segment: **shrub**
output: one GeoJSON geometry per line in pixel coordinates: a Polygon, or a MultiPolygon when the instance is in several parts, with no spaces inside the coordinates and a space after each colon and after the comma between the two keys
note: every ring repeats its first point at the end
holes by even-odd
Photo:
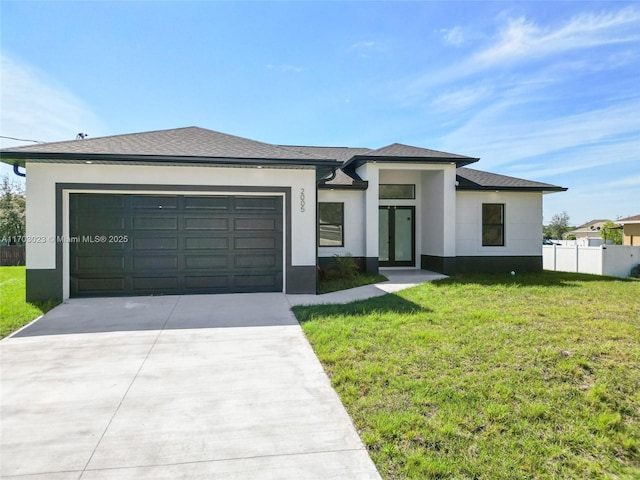
{"type": "Polygon", "coordinates": [[[338,255],[334,255],[332,263],[324,270],[324,279],[328,280],[337,279],[354,279],[358,274],[360,270],[357,261],[350,255],[348,254],[343,256],[338,255]]]}
{"type": "Polygon", "coordinates": [[[640,278],[640,264],[637,265],[631,269],[630,274],[631,277],[640,278]]]}

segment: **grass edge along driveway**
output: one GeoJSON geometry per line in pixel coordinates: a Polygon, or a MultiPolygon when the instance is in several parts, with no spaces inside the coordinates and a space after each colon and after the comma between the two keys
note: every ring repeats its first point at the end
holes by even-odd
{"type": "Polygon", "coordinates": [[[422,285],[396,294],[340,306],[294,307],[295,313],[356,426],[383,478],[529,479],[574,478],[640,478],[640,281],[555,272],[515,276],[467,275],[422,285]]]}
{"type": "Polygon", "coordinates": [[[58,302],[52,301],[37,303],[27,303],[25,299],[25,279],[26,275],[24,266],[2,266],[0,269],[0,338],[3,338],[45,313],[58,304],[58,302]]]}

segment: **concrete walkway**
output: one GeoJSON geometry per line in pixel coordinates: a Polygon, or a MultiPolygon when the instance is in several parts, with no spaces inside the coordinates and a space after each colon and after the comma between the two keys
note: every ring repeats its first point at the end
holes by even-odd
{"type": "Polygon", "coordinates": [[[400,271],[386,273],[390,280],[384,284],[315,297],[276,294],[253,294],[77,299],[66,302],[20,332],[0,341],[0,477],[30,480],[171,479],[380,479],[351,421],[289,308],[292,304],[341,302],[377,296],[433,278],[423,273],[400,271]]]}
{"type": "Polygon", "coordinates": [[[363,286],[348,290],[329,293],[321,295],[288,295],[289,301],[292,306],[299,305],[336,304],[342,304],[365,299],[376,297],[406,289],[422,283],[447,278],[447,276],[442,274],[429,271],[412,269],[381,269],[380,273],[388,278],[388,281],[376,284],[363,286]]]}

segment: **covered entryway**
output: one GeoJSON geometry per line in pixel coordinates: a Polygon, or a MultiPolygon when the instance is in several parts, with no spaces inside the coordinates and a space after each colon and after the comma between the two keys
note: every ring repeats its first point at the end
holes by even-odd
{"type": "Polygon", "coordinates": [[[108,194],[98,193],[69,193],[69,226],[70,291],[71,297],[138,295],[255,292],[283,292],[283,202],[281,196],[108,194]]]}

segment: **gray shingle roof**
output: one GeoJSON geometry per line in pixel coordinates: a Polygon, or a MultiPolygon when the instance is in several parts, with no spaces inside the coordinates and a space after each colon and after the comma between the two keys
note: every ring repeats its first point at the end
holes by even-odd
{"type": "Polygon", "coordinates": [[[10,148],[0,150],[0,160],[6,163],[24,165],[25,161],[71,161],[94,160],[100,162],[119,161],[129,163],[153,164],[157,162],[172,162],[200,164],[214,163],[261,164],[294,164],[323,166],[330,169],[342,162],[342,169],[338,169],[334,178],[320,184],[326,188],[339,187],[366,188],[367,183],[354,172],[356,168],[367,161],[402,162],[454,162],[459,167],[457,173],[460,190],[504,189],[520,190],[561,191],[567,189],[558,186],[479,171],[462,167],[480,159],[396,143],[374,150],[366,148],[275,145],[197,127],[181,128],[50,143],[10,148]]]}
{"type": "Polygon", "coordinates": [[[0,151],[3,158],[10,158],[13,153],[23,157],[33,154],[59,154],[80,155],[84,154],[99,155],[185,157],[288,160],[328,160],[331,156],[319,156],[310,151],[304,152],[298,149],[283,148],[279,146],[252,140],[197,127],[181,128],[76,140],[49,143],[4,149],[0,151]]]}
{"type": "Polygon", "coordinates": [[[461,155],[402,144],[395,143],[390,145],[374,150],[357,154],[345,163],[345,167],[349,167],[354,169],[369,161],[400,162],[428,162],[433,163],[454,162],[458,166],[463,166],[477,161],[480,159],[461,155]]]}
{"type": "Polygon", "coordinates": [[[366,154],[373,150],[366,148],[344,147],[309,146],[296,146],[278,145],[283,148],[297,150],[327,158],[336,159],[343,162],[350,160],[353,156],[366,154]]]}
{"type": "Polygon", "coordinates": [[[461,167],[456,170],[458,185],[458,190],[491,190],[495,189],[504,190],[524,190],[547,191],[564,191],[568,189],[561,187],[546,183],[533,181],[471,169],[465,167],[461,167]]]}
{"type": "Polygon", "coordinates": [[[397,157],[423,159],[459,159],[478,160],[478,159],[461,155],[418,147],[397,143],[392,144],[369,152],[365,156],[374,157],[397,157]]]}
{"type": "Polygon", "coordinates": [[[622,218],[615,221],[615,223],[623,224],[626,223],[640,223],[640,214],[632,216],[623,218],[622,218]]]}

